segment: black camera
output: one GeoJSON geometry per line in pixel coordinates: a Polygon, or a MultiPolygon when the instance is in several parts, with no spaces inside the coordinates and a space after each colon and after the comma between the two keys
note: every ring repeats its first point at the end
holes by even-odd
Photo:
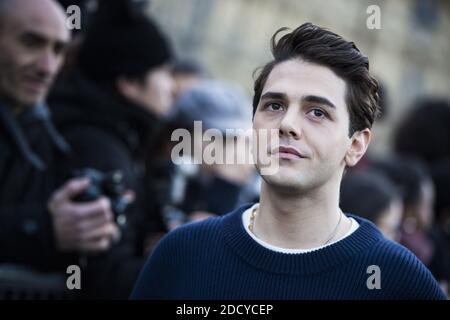
{"type": "Polygon", "coordinates": [[[126,226],[126,217],[125,212],[130,203],[129,199],[123,195],[127,189],[125,185],[122,173],[118,171],[107,173],[91,168],[84,168],[86,169],[75,170],[73,176],[78,178],[85,177],[90,179],[90,184],[82,193],[73,198],[74,201],[81,202],[87,202],[96,200],[102,196],[106,196],[111,202],[111,208],[114,215],[116,223],[121,227],[126,226]]]}

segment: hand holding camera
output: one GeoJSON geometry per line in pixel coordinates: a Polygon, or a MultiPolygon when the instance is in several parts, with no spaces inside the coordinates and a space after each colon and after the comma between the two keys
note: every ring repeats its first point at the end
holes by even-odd
{"type": "Polygon", "coordinates": [[[86,253],[95,253],[108,250],[112,244],[120,239],[120,228],[126,224],[125,211],[127,207],[134,199],[134,193],[125,188],[122,177],[118,172],[107,174],[93,169],[83,169],[75,173],[76,177],[71,179],[54,193],[47,206],[53,218],[54,232],[57,248],[64,252],[75,251],[86,253]]]}

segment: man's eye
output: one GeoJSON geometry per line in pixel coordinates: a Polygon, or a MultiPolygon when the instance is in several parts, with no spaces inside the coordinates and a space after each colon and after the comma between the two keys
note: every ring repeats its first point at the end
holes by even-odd
{"type": "Polygon", "coordinates": [[[326,113],[324,112],[320,109],[312,109],[311,113],[315,116],[315,117],[320,118],[326,117],[326,113]]]}
{"type": "Polygon", "coordinates": [[[266,107],[267,110],[272,111],[279,111],[283,109],[283,106],[281,104],[277,103],[269,103],[266,107]]]}
{"type": "Polygon", "coordinates": [[[30,35],[26,35],[22,37],[22,42],[26,47],[31,49],[34,48],[38,48],[44,45],[44,41],[41,39],[37,37],[30,35]]]}
{"type": "Polygon", "coordinates": [[[66,45],[58,43],[56,45],[55,43],[54,49],[54,53],[57,55],[63,54],[66,49],[66,45]]]}

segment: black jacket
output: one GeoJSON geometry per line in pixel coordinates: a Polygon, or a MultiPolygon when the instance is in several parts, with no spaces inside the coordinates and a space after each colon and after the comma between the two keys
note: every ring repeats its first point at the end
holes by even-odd
{"type": "Polygon", "coordinates": [[[7,265],[22,266],[43,273],[65,273],[67,266],[77,262],[77,257],[73,255],[60,253],[56,248],[51,217],[47,209],[47,202],[53,191],[62,184],[65,173],[63,164],[68,160],[69,146],[55,129],[51,123],[48,110],[45,105],[41,105],[27,108],[19,115],[15,116],[5,102],[0,101],[0,267],[7,265]]]}
{"type": "MultiPolygon", "coordinates": [[[[111,269],[111,273],[102,273],[106,283],[112,279],[122,280],[120,299],[130,290],[140,270],[145,259],[143,255],[143,243],[145,235],[166,231],[159,213],[152,191],[152,182],[150,176],[149,160],[151,147],[156,136],[162,126],[162,122],[139,106],[133,104],[103,88],[99,87],[77,72],[73,72],[62,79],[50,96],[49,100],[55,125],[69,143],[73,151],[70,167],[75,168],[93,168],[106,172],[120,170],[124,175],[126,185],[136,193],[136,200],[128,212],[127,227],[123,234],[122,246],[109,252],[99,259],[99,269],[106,267],[111,269]]],[[[110,297],[107,291],[105,296],[110,297]]]]}
{"type": "Polygon", "coordinates": [[[61,268],[61,257],[55,249],[51,219],[46,204],[52,192],[60,185],[65,174],[59,165],[67,160],[69,149],[67,144],[52,126],[47,108],[43,105],[27,109],[18,116],[14,116],[5,103],[0,103],[0,263],[18,263],[32,266],[41,271],[54,271],[61,268]]]}

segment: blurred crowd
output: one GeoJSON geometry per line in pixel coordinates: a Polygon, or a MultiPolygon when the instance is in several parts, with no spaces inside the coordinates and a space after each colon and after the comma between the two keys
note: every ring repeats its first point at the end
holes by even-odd
{"type": "MultiPolygon", "coordinates": [[[[198,164],[189,153],[181,155],[188,161],[173,162],[171,151],[175,144],[171,138],[173,130],[181,128],[194,133],[194,121],[202,121],[202,130],[217,129],[228,140],[226,129],[251,128],[251,100],[241,88],[211,76],[200,61],[192,61],[174,52],[170,39],[144,11],[145,1],[78,1],[83,16],[81,29],[70,32],[66,25],[65,8],[76,1],[37,0],[0,0],[0,299],[127,299],[146,259],[160,238],[180,225],[227,213],[242,203],[258,201],[259,178],[251,164],[198,164]],[[67,268],[71,265],[81,266],[81,290],[67,290],[67,268]]],[[[341,189],[341,206],[344,212],[353,213],[374,221],[387,237],[406,246],[428,267],[447,293],[450,279],[450,104],[447,100],[434,97],[424,97],[410,103],[410,110],[394,130],[392,154],[381,157],[369,153],[358,166],[346,172],[341,189]]],[[[204,148],[204,141],[194,135],[193,146],[204,148]]],[[[389,103],[383,98],[383,109],[388,116],[389,103]]]]}
{"type": "Polygon", "coordinates": [[[450,275],[450,184],[450,102],[444,99],[433,97],[422,97],[413,102],[409,112],[398,124],[394,131],[392,152],[385,157],[376,157],[369,154],[363,158],[359,165],[346,174],[342,182],[341,191],[341,208],[347,212],[354,212],[374,222],[387,237],[402,244],[409,249],[429,268],[444,290],[448,295],[450,275]]]}

